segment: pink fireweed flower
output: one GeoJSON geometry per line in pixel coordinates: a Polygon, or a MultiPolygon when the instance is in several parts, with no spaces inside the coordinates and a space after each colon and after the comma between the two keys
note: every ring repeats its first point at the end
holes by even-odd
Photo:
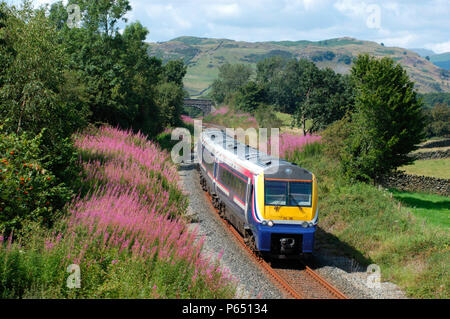
{"type": "MultiPolygon", "coordinates": [[[[297,135],[286,133],[281,133],[279,139],[279,154],[281,158],[285,158],[292,154],[295,151],[301,151],[305,145],[310,144],[317,142],[321,143],[321,136],[316,136],[307,134],[306,136],[297,135]]],[[[272,150],[271,149],[271,145],[269,140],[268,151],[272,150]]]]}
{"type": "Polygon", "coordinates": [[[48,240],[45,241],[45,246],[46,250],[50,250],[54,247],[54,243],[48,240]]]}
{"type": "MultiPolygon", "coordinates": [[[[177,167],[170,161],[169,153],[164,152],[144,135],[109,127],[102,127],[94,133],[79,134],[75,136],[75,145],[80,151],[102,159],[82,162],[85,182],[92,186],[91,192],[83,198],[75,198],[69,208],[69,215],[67,219],[67,230],[63,239],[69,243],[68,251],[77,256],[76,260],[82,260],[85,256],[98,256],[101,262],[110,257],[113,265],[124,258],[134,258],[148,260],[153,258],[170,263],[182,260],[188,263],[185,270],[194,271],[193,282],[200,276],[208,276],[212,278],[213,271],[218,271],[201,253],[205,237],[198,239],[197,230],[190,230],[184,220],[179,217],[179,196],[173,196],[174,192],[182,193],[178,181],[177,167]]],[[[58,241],[62,239],[59,233],[58,241]]],[[[67,258],[72,258],[68,253],[67,258]]],[[[216,286],[212,284],[211,289],[216,286]]]]}
{"type": "Polygon", "coordinates": [[[192,124],[194,123],[194,119],[193,119],[190,117],[186,115],[181,115],[181,117],[182,121],[188,124],[192,124]]]}

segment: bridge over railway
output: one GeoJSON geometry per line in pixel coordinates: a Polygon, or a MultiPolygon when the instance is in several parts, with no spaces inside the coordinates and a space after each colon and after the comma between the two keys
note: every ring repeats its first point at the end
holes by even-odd
{"type": "Polygon", "coordinates": [[[202,110],[204,116],[210,113],[211,113],[212,110],[214,106],[214,104],[212,100],[204,99],[184,99],[184,106],[193,107],[195,107],[202,110]]]}

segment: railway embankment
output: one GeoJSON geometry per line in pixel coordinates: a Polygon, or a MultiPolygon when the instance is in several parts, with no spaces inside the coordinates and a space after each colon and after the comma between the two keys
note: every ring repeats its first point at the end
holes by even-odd
{"type": "Polygon", "coordinates": [[[398,200],[389,190],[366,183],[350,180],[342,175],[339,164],[329,153],[329,145],[325,143],[322,149],[314,146],[314,151],[295,152],[289,160],[315,173],[318,179],[319,209],[319,225],[323,231],[316,234],[316,248],[317,252],[324,251],[325,255],[338,256],[366,268],[373,263],[379,267],[382,283],[391,282],[397,285],[405,292],[407,297],[418,298],[448,298],[450,289],[448,270],[450,253],[448,247],[450,236],[446,226],[437,222],[432,224],[429,214],[435,214],[429,210],[423,214],[415,212],[414,207],[437,207],[445,210],[445,198],[439,199],[439,203],[429,202],[423,199],[415,199],[412,207],[398,200]],[[319,243],[326,247],[317,247],[319,243]]]}
{"type": "MultiPolygon", "coordinates": [[[[229,270],[231,274],[238,282],[238,289],[237,298],[289,298],[277,284],[273,282],[260,266],[253,261],[251,257],[224,227],[219,217],[199,185],[199,176],[195,164],[185,163],[179,166],[180,185],[184,192],[189,198],[188,215],[192,220],[191,228],[198,228],[198,233],[205,236],[204,252],[211,255],[229,270]]],[[[333,253],[342,246],[338,245],[330,248],[329,234],[323,236],[324,230],[321,235],[317,236],[316,251],[313,258],[314,270],[350,298],[362,298],[366,299],[385,298],[406,298],[405,293],[396,285],[387,281],[382,282],[378,288],[368,285],[368,278],[371,274],[367,272],[367,267],[359,263],[353,258],[333,253]]]]}

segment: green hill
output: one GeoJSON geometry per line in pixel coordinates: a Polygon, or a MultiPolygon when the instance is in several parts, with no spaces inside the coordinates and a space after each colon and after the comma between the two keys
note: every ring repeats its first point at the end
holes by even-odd
{"type": "Polygon", "coordinates": [[[430,57],[431,62],[437,66],[447,70],[450,70],[450,53],[445,53],[441,54],[437,54],[430,57]]]}
{"type": "Polygon", "coordinates": [[[347,37],[314,42],[310,41],[250,42],[237,41],[226,39],[220,39],[189,37],[180,37],[167,42],[155,43],[148,43],[148,50],[150,55],[162,58],[165,62],[172,59],[183,59],[188,66],[188,70],[185,80],[185,87],[194,98],[207,93],[213,81],[217,78],[219,66],[227,62],[232,63],[245,63],[255,67],[257,62],[267,57],[279,55],[289,58],[306,58],[312,60],[321,68],[329,67],[340,73],[349,73],[353,59],[361,53],[367,53],[380,57],[389,56],[403,65],[410,76],[416,83],[417,90],[422,93],[437,92],[450,92],[450,75],[448,71],[442,69],[410,50],[394,47],[386,47],[375,42],[363,41],[347,37]]]}

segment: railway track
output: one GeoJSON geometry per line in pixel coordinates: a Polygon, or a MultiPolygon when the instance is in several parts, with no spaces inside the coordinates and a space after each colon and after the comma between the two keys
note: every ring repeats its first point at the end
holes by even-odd
{"type": "MultiPolygon", "coordinates": [[[[243,238],[235,228],[217,213],[215,216],[219,220],[232,236],[242,247],[249,255],[254,262],[258,264],[289,297],[295,299],[347,299],[347,297],[307,265],[301,261],[278,261],[270,263],[253,252],[245,243],[243,238]]],[[[205,192],[205,197],[210,204],[213,211],[217,212],[212,203],[211,198],[207,192],[205,192]]]]}

